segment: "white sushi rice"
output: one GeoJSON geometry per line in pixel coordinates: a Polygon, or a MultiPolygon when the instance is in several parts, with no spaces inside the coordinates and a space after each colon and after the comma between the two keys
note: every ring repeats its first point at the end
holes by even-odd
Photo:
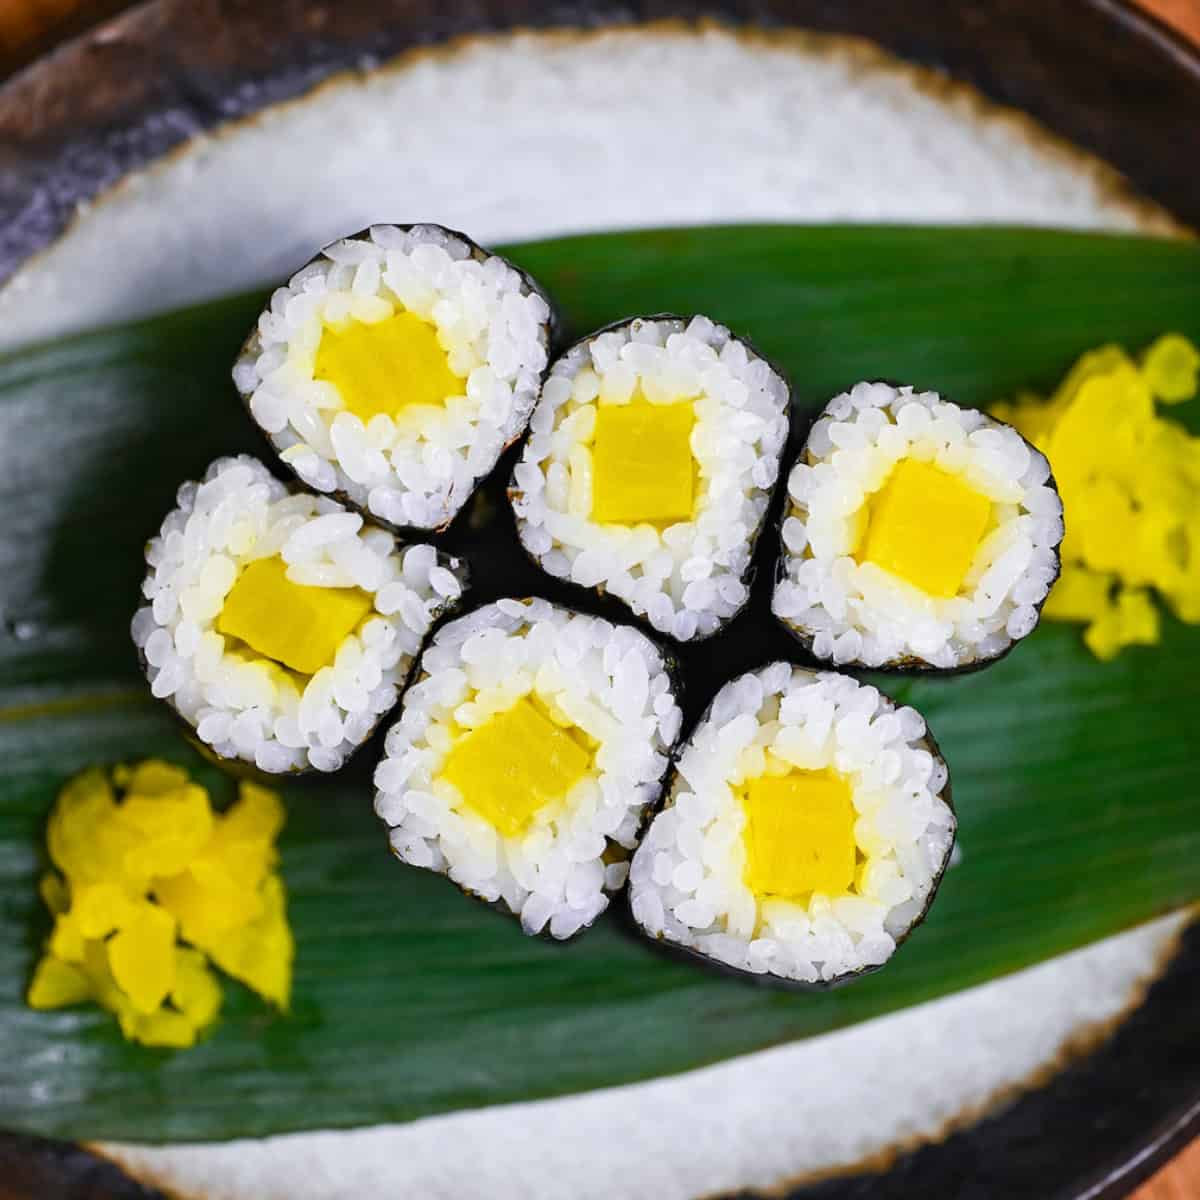
{"type": "MultiPolygon", "coordinates": [[[[8,347],[203,299],[283,275],[296,245],[317,244],[332,222],[350,229],[390,207],[439,214],[494,241],[541,237],[570,225],[571,229],[745,221],[987,221],[1150,230],[1156,216],[1114,190],[1108,170],[1023,120],[866,47],[811,37],[740,38],[734,31],[680,26],[480,38],[379,71],[345,73],[305,97],[184,147],[87,208],[57,243],[33,258],[0,294],[0,343],[8,347]],[[460,186],[463,160],[490,182],[479,190],[460,186]],[[416,105],[439,113],[438,122],[396,121],[416,105]],[[290,177],[306,181],[287,197],[261,181],[290,177]],[[234,239],[213,255],[209,235],[218,227],[234,239]],[[619,154],[584,154],[588,143],[622,147],[619,154]],[[311,170],[322,155],[338,170],[311,170]]],[[[1100,1025],[1118,1020],[1164,968],[1186,914],[1180,913],[1016,975],[889,1016],[684,1075],[537,1103],[476,1109],[400,1124],[209,1144],[103,1147],[148,1186],[233,1200],[343,1200],[349,1194],[489,1194],[496,1200],[620,1199],[653,1193],[661,1200],[686,1200],[702,1193],[773,1187],[796,1175],[842,1171],[932,1138],[1057,1070],[1100,1025]],[[471,1153],[448,1158],[450,1144],[471,1146],[471,1153]]],[[[36,424],[24,439],[43,449],[36,424]]]]}
{"type": "Polygon", "coordinates": [[[335,242],[275,291],[234,368],[234,380],[253,416],[300,480],[321,493],[337,492],[357,507],[392,526],[437,529],[449,522],[502,452],[525,428],[548,359],[551,311],[544,297],[506,259],[474,249],[466,240],[436,225],[375,225],[364,235],[335,242]],[[443,407],[425,406],[392,417],[380,413],[366,422],[346,408],[335,384],[314,379],[314,362],[325,323],[336,325],[349,318],[369,324],[384,320],[403,309],[433,323],[451,370],[464,379],[463,394],[449,397],[443,407]]]}
{"type": "Polygon", "coordinates": [[[457,560],[441,557],[431,545],[400,545],[393,536],[327,498],[292,492],[255,459],[246,455],[215,460],[200,483],[187,482],[178,490],[177,503],[145,550],[149,570],[142,589],[147,602],[133,617],[132,632],[155,697],[168,701],[220,757],[250,762],[265,772],[336,771],[395,703],[433,619],[460,598],[466,573],[457,560]],[[335,660],[295,687],[247,647],[217,633],[214,624],[241,570],[252,561],[280,554],[293,582],[316,587],[357,587],[374,597],[374,613],[339,645],[335,660]]]}
{"type": "Polygon", "coordinates": [[[670,753],[679,734],[681,715],[663,657],[651,641],[635,629],[576,613],[541,600],[503,599],[442,626],[422,656],[420,678],[405,695],[400,718],[387,734],[385,755],[375,774],[377,814],[389,825],[392,850],[403,862],[442,873],[486,902],[502,901],[520,920],[524,931],[566,939],[594,921],[626,880],[628,862],[649,805],[657,798],[670,753]],[[475,728],[532,692],[555,714],[583,730],[598,745],[591,771],[571,790],[564,803],[541,809],[523,832],[508,838],[468,807],[458,789],[438,775],[452,744],[451,729],[475,728]]]}
{"type": "Polygon", "coordinates": [[[897,708],[876,689],[834,672],[815,673],[778,662],[725,684],[679,755],[663,810],[655,817],[631,864],[630,894],[633,917],[648,934],[687,947],[738,970],[811,983],[825,982],[884,963],[923,912],[951,851],[956,822],[942,795],[949,783],[945,763],[931,751],[923,718],[912,708],[897,708]],[[866,857],[859,886],[844,896],[813,895],[808,903],[755,895],[744,881],[746,858],[743,837],[746,819],[737,789],[763,773],[767,753],[802,771],[832,769],[849,780],[857,817],[854,830],[859,852],[866,857]]]}
{"type": "Polygon", "coordinates": [[[512,498],[521,543],[549,574],[615,595],[659,631],[680,641],[711,635],[738,612],[748,597],[746,574],[756,538],[767,512],[788,432],[789,392],[785,380],[726,328],[700,315],[688,321],[676,318],[637,319],[576,344],[553,364],[531,421],[531,433],[513,478],[512,498]],[[691,449],[699,470],[694,518],[661,528],[648,523],[634,526],[593,522],[590,442],[599,405],[626,404],[638,390],[651,404],[668,404],[696,396],[691,449]]]}
{"type": "Polygon", "coordinates": [[[773,601],[773,612],[803,638],[810,639],[813,656],[839,665],[853,663],[873,667],[920,662],[943,670],[994,658],[1035,629],[1042,604],[1059,571],[1058,548],[1064,533],[1062,503],[1052,483],[1047,459],[1013,429],[977,410],[961,408],[936,394],[879,383],[861,383],[833,400],[814,424],[804,450],[788,479],[789,509],[782,528],[783,558],[773,601]],[[992,500],[992,527],[982,540],[958,595],[948,598],[933,597],[870,562],[853,558],[860,508],[882,487],[896,463],[911,456],[962,477],[970,487],[992,500]]]}

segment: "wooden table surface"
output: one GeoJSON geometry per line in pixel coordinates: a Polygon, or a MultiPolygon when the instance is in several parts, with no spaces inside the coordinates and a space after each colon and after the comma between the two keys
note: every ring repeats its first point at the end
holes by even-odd
{"type": "MultiPolygon", "coordinates": [[[[0,77],[58,41],[127,6],[129,0],[0,0],[0,77]]],[[[1142,1187],[1130,1200],[1197,1200],[1200,1196],[1200,1138],[1142,1187]]],[[[1200,43],[1200,0],[1140,0],[1143,6],[1200,43]]]]}

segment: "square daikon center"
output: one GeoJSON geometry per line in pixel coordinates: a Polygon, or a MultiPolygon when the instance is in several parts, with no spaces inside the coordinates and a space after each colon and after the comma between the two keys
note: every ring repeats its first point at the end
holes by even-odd
{"type": "Polygon", "coordinates": [[[465,381],[451,370],[447,353],[438,342],[437,327],[410,312],[404,310],[373,324],[350,320],[340,326],[325,325],[315,358],[313,378],[335,385],[347,410],[366,422],[379,413],[394,417],[401,409],[415,405],[442,406],[449,397],[464,394],[465,381]]]}
{"type": "Polygon", "coordinates": [[[695,419],[694,408],[690,401],[659,405],[636,401],[625,405],[599,404],[597,410],[592,453],[592,517],[596,522],[628,524],[648,523],[669,524],[693,517],[696,466],[689,443],[695,419]]]}
{"type": "Polygon", "coordinates": [[[901,459],[880,491],[870,499],[868,520],[858,557],[860,562],[871,562],[930,595],[945,598],[957,595],[980,545],[991,516],[991,502],[958,476],[917,459],[901,459]]]}
{"type": "Polygon", "coordinates": [[[281,557],[276,556],[252,561],[237,578],[216,621],[216,629],[221,634],[239,639],[256,653],[308,676],[332,662],[341,644],[374,607],[371,595],[357,588],[330,588],[296,584],[287,578],[287,567],[281,557]]]}
{"type": "Polygon", "coordinates": [[[796,770],[784,775],[764,775],[750,781],[741,798],[747,818],[743,836],[746,852],[745,883],[756,894],[800,900],[817,891],[833,898],[848,892],[855,878],[857,846],[854,834],[855,816],[848,780],[831,770],[813,771],[796,770]]]}
{"type": "Polygon", "coordinates": [[[577,731],[557,724],[527,695],[506,710],[496,714],[454,742],[445,760],[440,777],[456,787],[468,807],[508,838],[522,832],[543,806],[562,801],[588,771],[593,757],[577,731]]]}

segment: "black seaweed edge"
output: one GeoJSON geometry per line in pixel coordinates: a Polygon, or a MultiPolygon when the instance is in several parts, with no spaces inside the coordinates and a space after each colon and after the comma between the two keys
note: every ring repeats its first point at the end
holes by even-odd
{"type": "MultiPolygon", "coordinates": [[[[264,772],[252,762],[240,757],[225,757],[199,739],[196,727],[179,711],[172,697],[153,698],[167,709],[184,730],[185,740],[201,757],[235,777],[276,786],[284,781],[308,776],[325,777],[342,771],[373,738],[380,726],[399,705],[428,642],[434,632],[460,609],[471,584],[471,565],[466,557],[452,554],[434,545],[438,564],[453,572],[461,585],[459,596],[446,598],[434,609],[429,626],[397,687],[397,698],[389,708],[377,715],[362,740],[355,744],[335,772],[320,771],[310,764],[279,773],[264,772]]],[[[397,539],[397,551],[418,544],[434,544],[428,541],[403,540],[400,533],[364,516],[364,525],[382,529],[397,539]]],[[[298,480],[280,480],[292,495],[307,494],[317,500],[336,498],[311,491],[298,480]]],[[[140,671],[149,687],[149,664],[143,648],[134,644],[135,656],[140,671]]],[[[140,601],[134,613],[146,606],[146,597],[139,588],[140,601]]],[[[255,458],[274,478],[278,479],[266,464],[255,458]]],[[[231,455],[226,457],[254,457],[249,455],[231,455]]],[[[150,575],[147,571],[143,576],[143,584],[150,575]]],[[[187,480],[197,484],[201,481],[187,480]]]]}
{"type": "MultiPolygon", "coordinates": [[[[432,228],[466,243],[473,261],[482,262],[490,258],[498,258],[518,274],[529,293],[539,296],[547,305],[550,314],[540,325],[547,361],[540,375],[533,403],[525,420],[501,448],[487,470],[474,478],[470,489],[444,521],[436,526],[395,524],[370,511],[368,507],[355,501],[340,487],[326,493],[318,493],[302,479],[282,455],[273,438],[256,420],[251,408],[252,393],[246,393],[234,382],[244,410],[252,425],[269,447],[271,457],[282,465],[306,490],[329,497],[378,526],[400,536],[437,536],[445,533],[460,515],[466,511],[472,498],[493,473],[505,453],[525,436],[530,420],[539,400],[562,330],[561,314],[549,291],[528,272],[504,255],[487,249],[459,230],[431,221],[416,221],[407,223],[379,222],[326,243],[303,264],[290,274],[288,278],[318,261],[330,247],[342,242],[370,240],[370,230],[377,226],[386,226],[408,232],[417,227],[432,228]]],[[[259,336],[257,319],[234,356],[234,367],[255,350],[259,336]]],[[[259,315],[269,310],[270,294],[259,315]]],[[[272,289],[284,286],[285,281],[272,289]]]]}
{"type": "MultiPolygon", "coordinates": [[[[747,565],[739,577],[746,589],[746,596],[734,611],[722,618],[712,631],[683,642],[650,626],[646,616],[635,612],[627,601],[615,595],[611,596],[643,629],[651,629],[653,639],[665,639],[676,645],[697,645],[723,632],[748,606],[755,569],[754,558],[761,537],[770,523],[773,509],[776,504],[795,434],[794,396],[790,378],[777,363],[763,354],[749,338],[736,333],[722,322],[705,314],[686,315],[669,312],[656,312],[617,319],[582,336],[563,348],[547,365],[531,416],[541,402],[542,392],[552,369],[559,360],[602,335],[629,326],[638,321],[669,321],[681,323],[684,329],[698,316],[726,330],[730,339],[743,345],[752,356],[765,363],[784,385],[786,395],[784,412],[789,428],[777,457],[775,478],[767,490],[767,503],[759,520],[747,539],[747,565]]],[[[516,511],[516,501],[524,494],[514,478],[519,459],[514,465],[505,494],[515,522],[517,539],[522,552],[538,571],[548,575],[537,556],[528,550],[520,534],[522,519],[516,511]]],[[[610,596],[603,584],[585,587],[568,578],[551,577],[558,583],[585,594],[606,598],[610,596]]]]}
{"type": "MultiPolygon", "coordinates": [[[[488,900],[450,877],[446,871],[409,864],[399,857],[390,842],[391,825],[376,813],[376,818],[384,828],[389,852],[404,869],[430,873],[440,878],[470,900],[516,923],[524,935],[557,946],[568,946],[616,907],[613,902],[628,891],[628,879],[617,888],[601,888],[610,901],[605,908],[567,938],[555,938],[549,931],[549,923],[537,934],[527,934],[520,924],[520,914],[512,910],[502,898],[488,900]]],[[[663,750],[665,761],[663,769],[655,783],[655,794],[642,805],[632,848],[618,847],[626,856],[611,861],[630,864],[652,819],[663,800],[665,783],[674,766],[677,751],[682,741],[682,726],[672,743],[663,750]]],[[[681,665],[669,646],[631,622],[624,626],[633,629],[658,652],[678,708],[685,684],[681,665]]],[[[453,620],[467,620],[473,615],[506,599],[527,605],[539,600],[569,614],[604,620],[615,627],[622,624],[607,617],[600,617],[536,595],[504,596],[473,605],[454,615],[453,620]]],[[[452,621],[448,615],[433,628],[424,643],[395,706],[385,716],[397,714],[383,737],[400,720],[409,689],[431,676],[423,670],[423,659],[436,633],[452,621]]],[[[372,810],[380,792],[372,780],[372,810]]],[[[605,837],[610,846],[613,839],[605,837]]]]}
{"type": "MultiPolygon", "coordinates": [[[[816,635],[804,632],[774,611],[774,590],[786,577],[788,560],[791,556],[783,540],[783,524],[792,515],[795,506],[786,485],[794,468],[804,460],[812,427],[829,412],[835,396],[812,418],[803,442],[790,461],[785,475],[785,501],[779,514],[776,529],[778,552],[775,560],[771,602],[771,616],[799,645],[805,654],[815,662],[834,670],[850,669],[897,677],[933,677],[950,678],[973,674],[1003,660],[1022,642],[1032,635],[1039,626],[1043,608],[1062,572],[1061,547],[1066,534],[1065,508],[1049,458],[1013,426],[982,409],[958,406],[962,412],[978,412],[990,426],[1012,430],[1032,453],[1046,459],[1048,474],[1045,484],[1058,496],[1063,512],[1064,531],[1054,546],[1054,573],[1045,595],[1034,607],[1037,617],[1033,627],[1020,638],[1010,640],[1006,647],[993,655],[948,667],[938,667],[921,658],[908,658],[871,666],[858,659],[836,665],[832,658],[817,656],[812,648],[816,635]]],[[[908,386],[889,380],[869,380],[864,382],[898,388],[908,386]]]]}
{"type": "MultiPolygon", "coordinates": [[[[625,890],[625,919],[641,937],[665,955],[701,964],[716,973],[760,987],[783,991],[813,993],[827,992],[876,973],[890,964],[901,947],[925,920],[933,904],[950,863],[957,840],[958,816],[953,800],[950,768],[925,717],[910,704],[901,705],[881,689],[875,688],[890,713],[902,707],[914,708],[925,723],[925,732],[918,741],[946,771],[946,782],[939,795],[949,809],[953,818],[950,840],[921,908],[901,934],[895,938],[895,947],[885,962],[845,972],[828,980],[809,981],[797,980],[767,971],[761,973],[746,971],[710,957],[702,950],[679,943],[664,933],[651,934],[633,913],[632,887],[627,883],[625,890]]],[[[755,675],[775,665],[784,664],[792,671],[802,670],[812,674],[837,674],[853,679],[860,687],[865,685],[846,672],[818,667],[800,666],[783,658],[744,671],[723,683],[689,731],[687,738],[678,740],[669,780],[663,788],[654,817],[674,806],[673,790],[677,781],[675,765],[683,751],[693,743],[696,734],[710,719],[717,694],[747,675],[755,675]]]]}

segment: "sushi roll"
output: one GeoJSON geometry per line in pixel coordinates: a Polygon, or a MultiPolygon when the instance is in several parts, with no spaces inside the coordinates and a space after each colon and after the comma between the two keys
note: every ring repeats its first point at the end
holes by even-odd
{"type": "Polygon", "coordinates": [[[780,661],[739,677],[722,688],[686,743],[668,781],[665,806],[654,818],[631,863],[629,896],[633,918],[644,934],[736,971],[821,987],[860,975],[882,966],[927,912],[951,853],[956,828],[947,769],[920,715],[911,708],[897,708],[877,690],[838,673],[809,671],[780,661]]]}
{"type": "Polygon", "coordinates": [[[782,376],[743,341],[704,316],[635,318],[594,334],[570,348],[553,363],[531,421],[531,433],[509,488],[519,537],[527,552],[550,574],[616,596],[657,631],[682,642],[713,635],[746,604],[751,554],[766,517],[789,430],[789,390],[782,376]]]}
{"type": "Polygon", "coordinates": [[[328,499],[290,490],[253,457],[242,456],[214,461],[200,483],[186,482],[179,490],[176,505],[146,548],[145,604],[132,619],[132,635],[153,695],[167,702],[217,757],[247,762],[267,773],[338,770],[395,703],[426,633],[441,614],[457,605],[467,576],[464,565],[426,545],[400,545],[393,535],[328,499]]]}
{"type": "Polygon", "coordinates": [[[995,661],[1036,627],[1045,598],[1059,573],[1064,511],[1046,458],[1012,428],[977,410],[961,408],[936,394],[879,383],[862,383],[832,401],[814,424],[788,480],[789,503],[782,525],[782,553],[772,611],[815,657],[837,665],[939,671],[974,669],[995,661]]]}
{"type": "Polygon", "coordinates": [[[501,599],[442,626],[422,655],[419,676],[405,695],[400,718],[387,733],[384,757],[376,772],[376,812],[389,827],[392,851],[405,863],[444,874],[466,892],[518,916],[524,932],[565,940],[592,923],[625,882],[629,858],[649,808],[656,799],[682,722],[667,660],[651,640],[634,628],[583,615],[536,599],[501,599]]]}
{"type": "Polygon", "coordinates": [[[273,295],[236,361],[232,377],[251,414],[286,464],[310,489],[329,494],[392,529],[440,530],[449,523],[504,450],[525,431],[548,359],[553,333],[552,307],[536,283],[501,256],[485,251],[463,235],[433,224],[407,226],[381,225],[329,245],[273,295]]]}

